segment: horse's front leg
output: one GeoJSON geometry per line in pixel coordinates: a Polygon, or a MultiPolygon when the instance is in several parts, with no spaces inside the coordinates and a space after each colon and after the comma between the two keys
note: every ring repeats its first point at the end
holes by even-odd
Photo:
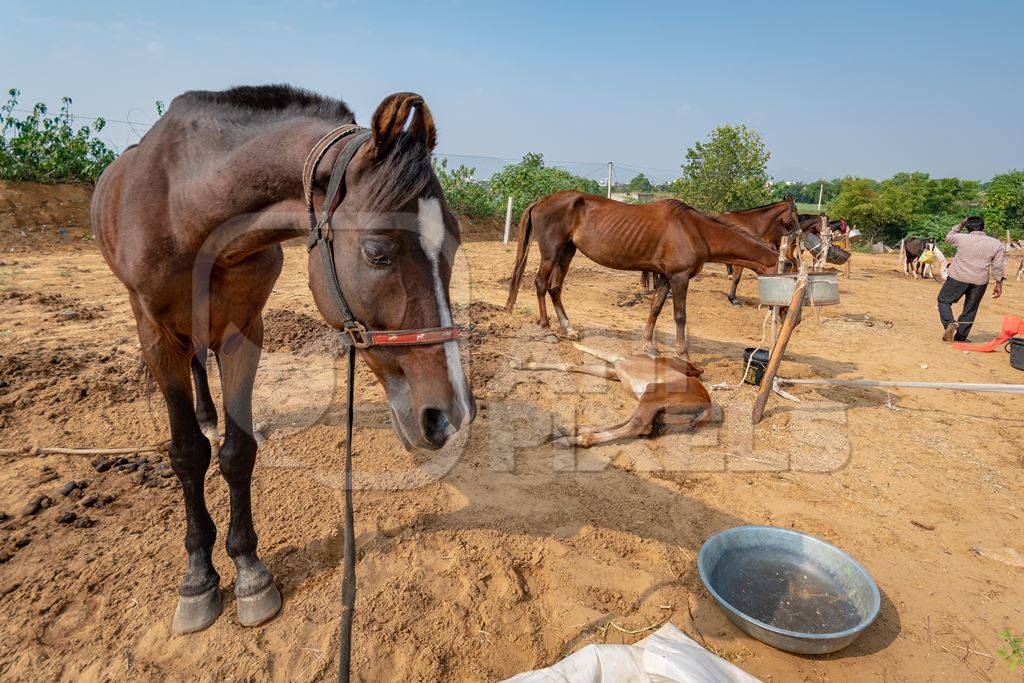
{"type": "MultiPolygon", "coordinates": [[[[186,519],[185,547],[187,554],[186,572],[178,591],[178,601],[172,622],[172,632],[176,635],[202,630],[212,624],[220,614],[222,606],[220,580],[212,561],[212,549],[217,531],[205,503],[204,486],[211,455],[211,444],[202,431],[194,409],[191,383],[190,354],[175,346],[169,338],[140,316],[138,326],[140,339],[147,364],[163,395],[167,408],[171,438],[168,453],[170,463],[181,485],[186,519]]],[[[133,308],[138,311],[133,300],[133,308]]]]}
{"type": "Polygon", "coordinates": [[[736,297],[739,282],[740,283],[743,270],[744,269],[738,266],[733,267],[731,286],[727,297],[730,303],[734,305],[741,305],[736,297]]]}
{"type": "Polygon", "coordinates": [[[251,481],[256,457],[257,445],[253,435],[251,408],[253,385],[261,350],[263,327],[259,318],[248,332],[248,338],[238,335],[226,341],[218,355],[226,417],[225,440],[219,452],[219,466],[230,492],[230,523],[225,549],[236,565],[235,595],[239,622],[246,626],[260,625],[277,614],[281,606],[281,597],[270,573],[258,557],[256,551],[258,538],[253,525],[251,499],[251,481]]]}
{"type": "Polygon", "coordinates": [[[676,328],[675,350],[677,354],[681,359],[689,361],[685,328],[686,322],[686,299],[690,277],[690,273],[677,273],[669,276],[669,283],[672,289],[674,317],[676,328]]]}
{"type": "Polygon", "coordinates": [[[645,352],[653,356],[657,355],[657,348],[654,339],[656,324],[667,298],[669,283],[662,277],[656,274],[655,278],[658,283],[651,301],[651,305],[648,319],[643,330],[643,343],[645,352]]]}

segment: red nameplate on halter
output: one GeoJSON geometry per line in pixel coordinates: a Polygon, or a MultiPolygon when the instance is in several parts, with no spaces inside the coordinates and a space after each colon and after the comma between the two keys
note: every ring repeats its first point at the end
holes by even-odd
{"type": "Polygon", "coordinates": [[[456,340],[460,337],[458,328],[451,327],[449,328],[437,328],[417,330],[404,330],[391,332],[385,331],[371,331],[366,334],[370,342],[369,346],[398,346],[428,344],[433,344],[456,340]]]}

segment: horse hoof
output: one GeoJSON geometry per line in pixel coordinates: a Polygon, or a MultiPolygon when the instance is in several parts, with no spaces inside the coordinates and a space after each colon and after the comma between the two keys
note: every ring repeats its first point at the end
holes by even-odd
{"type": "Polygon", "coordinates": [[[738,299],[732,298],[728,301],[734,306],[741,306],[741,302],[738,299]]]}
{"type": "Polygon", "coordinates": [[[260,625],[268,621],[278,614],[282,605],[282,600],[279,592],[275,584],[271,582],[263,589],[254,595],[245,597],[236,596],[238,619],[242,625],[251,627],[260,625]]]}
{"type": "Polygon", "coordinates": [[[203,630],[210,626],[220,615],[222,608],[222,597],[220,587],[216,586],[208,591],[197,596],[179,596],[172,622],[172,631],[174,635],[181,635],[203,630]]]}
{"type": "Polygon", "coordinates": [[[580,341],[581,339],[579,332],[571,328],[565,331],[565,339],[572,341],[580,341]]]}

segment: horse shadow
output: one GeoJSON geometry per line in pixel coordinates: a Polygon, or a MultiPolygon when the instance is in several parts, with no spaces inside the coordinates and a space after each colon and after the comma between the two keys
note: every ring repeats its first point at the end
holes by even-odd
{"type": "MultiPolygon", "coordinates": [[[[510,536],[526,535],[539,539],[573,538],[584,527],[610,531],[683,549],[690,560],[681,575],[657,581],[642,591],[624,613],[632,613],[661,590],[675,585],[696,597],[687,626],[701,633],[732,634],[740,645],[754,646],[747,636],[733,626],[715,604],[698,577],[695,559],[703,542],[719,531],[750,522],[686,494],[686,488],[708,474],[652,471],[647,474],[622,466],[621,445],[611,444],[586,451],[559,449],[546,442],[554,417],[531,404],[508,398],[489,398],[460,453],[436,479],[455,490],[458,507],[436,512],[425,510],[392,527],[365,531],[357,539],[357,554],[373,548],[390,553],[389,542],[413,529],[418,534],[450,534],[454,532],[487,530],[510,536]],[[603,451],[607,457],[592,458],[594,451],[603,451]]],[[[302,547],[288,545],[276,548],[265,560],[276,577],[286,599],[310,579],[339,568],[343,555],[340,524],[329,536],[312,539],[302,547]],[[298,554],[305,563],[293,561],[298,554]]],[[[883,598],[883,617],[842,656],[863,656],[888,646],[900,633],[900,623],[894,607],[883,598]]],[[[564,655],[585,642],[619,614],[608,614],[575,628],[563,647],[564,655]]],[[[377,439],[376,425],[383,406],[372,405],[357,418],[357,433],[371,426],[377,439]]],[[[625,442],[626,450],[646,449],[644,440],[625,442]]],[[[424,461],[412,456],[412,467],[422,466],[424,461]]],[[[313,472],[313,480],[322,484],[327,480],[313,472]]],[[[356,491],[356,497],[372,495],[376,493],[356,491]]],[[[436,458],[448,458],[445,447],[436,458]]]]}

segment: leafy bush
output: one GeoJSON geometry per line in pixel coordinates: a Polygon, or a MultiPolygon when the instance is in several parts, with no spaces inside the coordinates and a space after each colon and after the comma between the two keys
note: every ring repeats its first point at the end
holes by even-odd
{"type": "Polygon", "coordinates": [[[446,158],[439,162],[435,161],[434,167],[449,207],[457,214],[475,218],[498,218],[502,216],[503,206],[500,198],[496,197],[482,184],[473,180],[476,169],[463,166],[449,170],[446,158]]]}
{"type": "Polygon", "coordinates": [[[602,189],[597,181],[575,175],[563,169],[544,166],[542,154],[528,152],[519,163],[506,166],[492,177],[489,190],[502,202],[513,196],[513,215],[518,217],[528,204],[554,192],[571,189],[592,194],[601,194],[602,189]]]}
{"type": "Polygon", "coordinates": [[[74,129],[70,98],[63,97],[59,113],[48,117],[46,104],[37,103],[30,112],[19,119],[15,114],[20,93],[16,88],[8,91],[9,99],[0,109],[2,128],[0,135],[0,178],[6,180],[48,183],[65,182],[94,182],[117,155],[94,135],[105,127],[105,121],[100,117],[91,125],[74,129]]]}
{"type": "Polygon", "coordinates": [[[1010,230],[1015,240],[1024,237],[1024,171],[1015,170],[1008,173],[995,176],[986,188],[984,202],[984,214],[987,232],[1001,238],[1005,237],[1005,230],[1010,230]]]}
{"type": "Polygon", "coordinates": [[[1014,635],[1009,629],[1005,629],[999,634],[1006,646],[998,651],[998,655],[1005,660],[1012,669],[1024,668],[1024,637],[1014,635]]]}
{"type": "Polygon", "coordinates": [[[706,142],[698,142],[687,151],[682,177],[674,183],[674,191],[682,200],[703,211],[718,213],[752,207],[766,203],[769,199],[767,164],[770,155],[759,132],[743,125],[733,126],[726,125],[714,128],[706,142]]]}

